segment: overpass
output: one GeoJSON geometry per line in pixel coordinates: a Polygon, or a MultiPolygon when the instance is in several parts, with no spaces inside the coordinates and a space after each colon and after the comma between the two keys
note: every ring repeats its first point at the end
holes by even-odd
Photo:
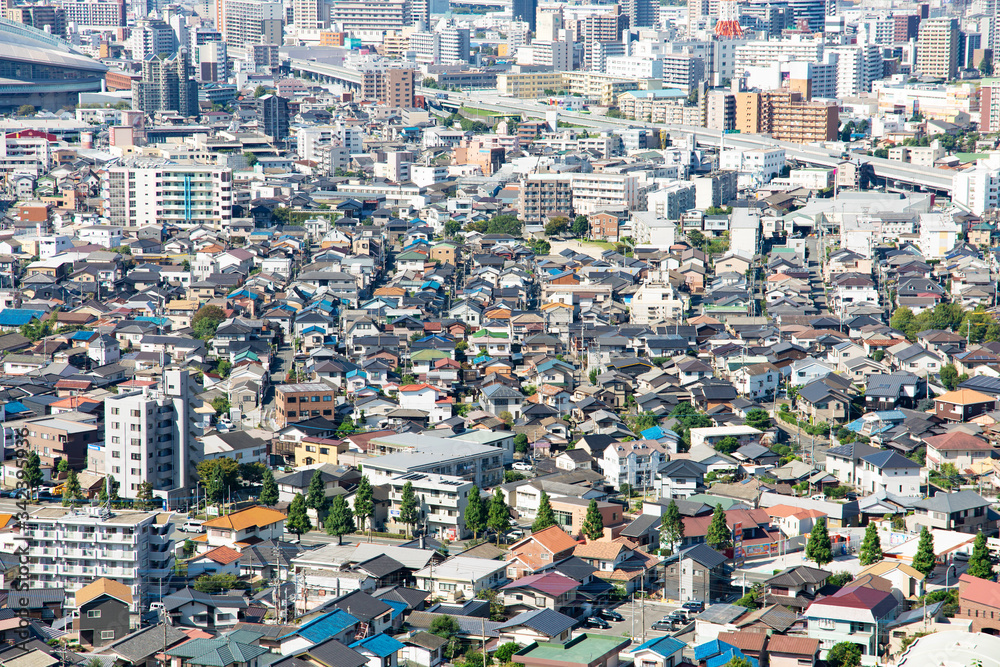
{"type": "MultiPolygon", "coordinates": [[[[751,134],[724,134],[719,130],[693,126],[657,124],[646,122],[612,118],[559,109],[559,118],[574,125],[601,131],[609,131],[639,127],[657,131],[664,130],[675,137],[692,136],[698,146],[718,148],[722,146],[752,149],[779,147],[785,150],[787,158],[812,166],[835,167],[843,161],[840,152],[817,145],[791,143],[774,139],[767,135],[751,134]]],[[[886,188],[921,189],[951,196],[953,181],[952,172],[942,169],[921,167],[886,159],[852,153],[851,161],[870,164],[877,179],[886,181],[886,188]]],[[[447,92],[448,98],[437,100],[436,105],[456,110],[464,105],[505,114],[517,114],[523,118],[544,119],[553,108],[536,100],[503,97],[484,91],[469,92],[447,92]]],[[[337,84],[356,91],[360,90],[362,76],[357,71],[312,60],[290,59],[292,75],[306,75],[327,83],[337,84]]],[[[417,85],[415,91],[431,100],[441,91],[417,85]]]]}

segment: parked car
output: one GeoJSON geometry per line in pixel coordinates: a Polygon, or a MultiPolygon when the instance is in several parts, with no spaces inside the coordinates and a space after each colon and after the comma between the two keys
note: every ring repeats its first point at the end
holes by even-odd
{"type": "Polygon", "coordinates": [[[519,461],[512,464],[513,470],[522,471],[529,471],[533,470],[533,466],[529,463],[521,461],[519,461]]]}
{"type": "Polygon", "coordinates": [[[181,532],[194,533],[200,534],[205,532],[205,528],[200,521],[190,520],[182,524],[179,529],[181,532]]]}
{"type": "Polygon", "coordinates": [[[673,624],[666,620],[662,619],[652,624],[651,628],[654,630],[670,632],[669,631],[673,630],[673,624]]]}
{"type": "Polygon", "coordinates": [[[705,608],[704,602],[700,601],[691,601],[683,604],[682,609],[688,612],[692,612],[699,613],[703,612],[705,608]]]}
{"type": "Polygon", "coordinates": [[[687,622],[687,615],[683,611],[677,610],[679,611],[672,612],[667,618],[672,622],[679,623],[683,623],[687,622]]]}
{"type": "Polygon", "coordinates": [[[602,618],[596,616],[592,616],[587,618],[584,624],[585,627],[591,629],[610,629],[610,624],[602,618]]]}
{"type": "Polygon", "coordinates": [[[601,609],[598,614],[603,618],[610,621],[617,622],[621,622],[625,620],[622,615],[615,611],[610,609],[601,609]]]}

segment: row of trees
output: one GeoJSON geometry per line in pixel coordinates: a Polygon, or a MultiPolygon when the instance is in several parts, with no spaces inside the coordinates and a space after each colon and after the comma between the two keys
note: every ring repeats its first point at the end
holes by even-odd
{"type": "Polygon", "coordinates": [[[967,334],[969,341],[974,343],[1000,341],[1000,325],[992,314],[987,312],[982,305],[971,311],[964,310],[959,303],[943,303],[916,315],[907,307],[897,308],[890,319],[890,326],[905,334],[909,340],[915,341],[918,333],[925,330],[938,329],[954,331],[961,334],[967,334]]]}

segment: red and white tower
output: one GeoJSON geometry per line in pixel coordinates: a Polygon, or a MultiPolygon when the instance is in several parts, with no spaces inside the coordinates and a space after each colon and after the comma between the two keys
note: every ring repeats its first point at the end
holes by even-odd
{"type": "Polygon", "coordinates": [[[719,5],[719,19],[715,27],[715,35],[720,38],[737,38],[742,37],[743,33],[739,22],[737,1],[733,0],[723,0],[719,5]]]}

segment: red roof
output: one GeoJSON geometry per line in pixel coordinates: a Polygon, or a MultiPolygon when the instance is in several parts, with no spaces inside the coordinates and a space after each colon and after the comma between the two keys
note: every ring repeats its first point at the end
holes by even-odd
{"type": "Polygon", "coordinates": [[[950,451],[981,450],[985,451],[992,450],[992,446],[984,440],[973,435],[959,431],[954,432],[942,435],[929,437],[923,439],[927,445],[939,451],[949,450],[950,451]]]}
{"type": "Polygon", "coordinates": [[[440,389],[432,385],[425,383],[418,384],[404,385],[399,387],[398,392],[411,392],[420,391],[424,389],[432,389],[435,391],[441,391],[440,389]]]}
{"type": "Polygon", "coordinates": [[[805,637],[789,636],[776,634],[771,636],[768,645],[768,652],[771,654],[777,653],[806,656],[812,656],[816,654],[819,649],[819,640],[805,637]]]}
{"type": "Polygon", "coordinates": [[[522,588],[529,588],[554,596],[559,596],[578,587],[580,583],[573,579],[564,575],[553,572],[540,574],[531,575],[519,579],[503,587],[504,590],[522,588]]]}
{"type": "Polygon", "coordinates": [[[205,553],[201,556],[223,565],[226,565],[241,559],[241,553],[227,546],[220,546],[205,553]]]}
{"type": "Polygon", "coordinates": [[[963,574],[959,577],[960,589],[960,601],[974,603],[997,608],[1000,608],[1000,583],[998,583],[974,577],[967,574],[963,574]]]}

